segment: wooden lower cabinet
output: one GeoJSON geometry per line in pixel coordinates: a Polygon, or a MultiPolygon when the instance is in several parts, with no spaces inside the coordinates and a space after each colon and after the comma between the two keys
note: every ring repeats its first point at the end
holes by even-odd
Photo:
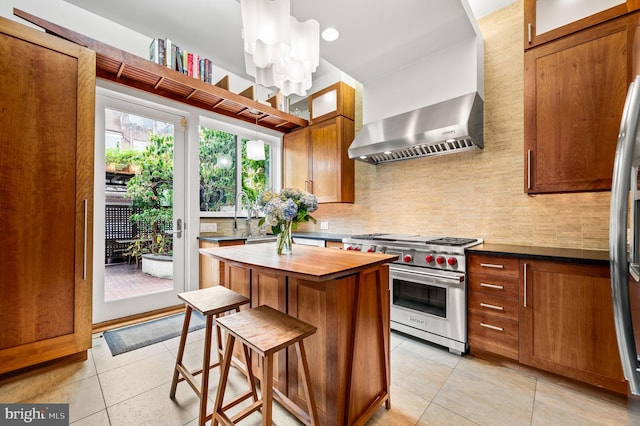
{"type": "Polygon", "coordinates": [[[618,350],[613,315],[609,268],[601,266],[542,261],[522,261],[523,269],[522,302],[520,310],[520,362],[529,365],[566,376],[617,392],[627,393],[627,386],[623,376],[618,350]]]}
{"type": "MultiPolygon", "coordinates": [[[[201,254],[199,257],[199,288],[201,289],[219,285],[222,281],[224,274],[224,264],[216,259],[201,254]]],[[[208,248],[244,244],[244,240],[223,241],[215,242],[203,240],[199,240],[199,248],[208,248]]]]}
{"type": "Polygon", "coordinates": [[[338,249],[343,249],[344,245],[342,242],[338,241],[332,241],[329,240],[325,241],[325,247],[329,248],[338,249]]]}
{"type": "Polygon", "coordinates": [[[518,319],[519,263],[517,258],[477,255],[470,255],[468,262],[469,275],[468,324],[468,336],[469,344],[472,350],[481,350],[501,355],[513,359],[518,360],[518,344],[519,328],[518,319]]]}
{"type": "Polygon", "coordinates": [[[612,306],[609,270],[607,266],[496,256],[484,254],[469,254],[468,339],[471,353],[486,352],[507,357],[524,364],[626,395],[627,385],[624,379],[618,351],[612,306]]]}

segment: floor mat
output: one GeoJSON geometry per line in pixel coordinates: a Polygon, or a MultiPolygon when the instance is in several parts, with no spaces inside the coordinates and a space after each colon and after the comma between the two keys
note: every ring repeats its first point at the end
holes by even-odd
{"type": "MultiPolygon", "coordinates": [[[[184,313],[173,315],[149,321],[104,332],[103,336],[108,345],[111,352],[114,356],[124,353],[179,336],[180,336],[184,320],[184,313]]],[[[189,331],[191,332],[205,327],[205,321],[203,316],[194,311],[191,317],[189,331]]]]}

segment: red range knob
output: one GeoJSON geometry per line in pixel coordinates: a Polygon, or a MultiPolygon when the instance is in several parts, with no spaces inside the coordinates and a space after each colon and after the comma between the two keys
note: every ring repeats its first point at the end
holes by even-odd
{"type": "Polygon", "coordinates": [[[375,248],[374,247],[370,247],[367,251],[368,252],[375,252],[375,248]]]}
{"type": "Polygon", "coordinates": [[[354,249],[353,248],[352,246],[347,246],[346,250],[350,251],[354,249]]]}
{"type": "Polygon", "coordinates": [[[438,256],[436,259],[437,264],[438,264],[442,265],[441,264],[445,263],[446,259],[442,256],[438,256]]]}
{"type": "Polygon", "coordinates": [[[448,258],[447,263],[449,264],[447,265],[453,266],[457,264],[457,262],[456,258],[448,258]]]}
{"type": "Polygon", "coordinates": [[[359,247],[354,247],[353,250],[355,251],[359,251],[362,249],[359,247]]]}
{"type": "Polygon", "coordinates": [[[410,263],[412,260],[412,256],[410,255],[406,255],[403,257],[403,261],[406,263],[410,263]]]}
{"type": "Polygon", "coordinates": [[[428,255],[425,257],[425,261],[428,263],[432,263],[434,260],[434,256],[432,255],[428,255]]]}

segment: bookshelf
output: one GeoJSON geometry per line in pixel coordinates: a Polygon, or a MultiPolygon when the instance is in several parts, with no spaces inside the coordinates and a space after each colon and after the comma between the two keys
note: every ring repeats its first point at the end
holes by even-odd
{"type": "Polygon", "coordinates": [[[228,75],[215,84],[209,84],[104,43],[98,41],[18,9],[14,8],[14,15],[42,28],[47,32],[90,49],[96,52],[96,77],[108,80],[196,107],[254,124],[257,122],[260,126],[285,133],[309,125],[307,120],[253,100],[253,85],[238,94],[228,91],[228,75]]]}

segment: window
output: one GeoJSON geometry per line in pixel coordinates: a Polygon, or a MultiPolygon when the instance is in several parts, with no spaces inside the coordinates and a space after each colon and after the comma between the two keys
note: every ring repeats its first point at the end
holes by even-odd
{"type": "MultiPolygon", "coordinates": [[[[265,141],[265,160],[255,160],[247,158],[247,142],[250,138],[246,133],[241,135],[233,129],[225,128],[221,131],[222,126],[208,125],[200,125],[199,159],[200,181],[200,213],[227,213],[222,216],[232,215],[236,207],[236,195],[241,191],[247,194],[250,204],[253,205],[260,193],[274,187],[272,172],[273,162],[273,141],[269,140],[265,141]]],[[[249,207],[243,198],[243,206],[238,210],[243,210],[249,207]]],[[[261,134],[260,139],[266,139],[261,134]]]]}

